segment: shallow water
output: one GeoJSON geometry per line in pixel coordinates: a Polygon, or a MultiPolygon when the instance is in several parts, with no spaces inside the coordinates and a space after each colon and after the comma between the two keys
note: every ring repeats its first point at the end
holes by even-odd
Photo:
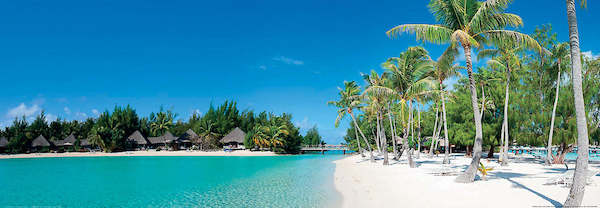
{"type": "Polygon", "coordinates": [[[344,156],[338,155],[303,155],[299,156],[243,157],[101,157],[10,159],[0,160],[0,206],[50,206],[73,207],[170,207],[174,206],[193,207],[330,207],[338,203],[341,197],[335,190],[333,183],[333,172],[336,166],[331,162],[344,156]]]}
{"type": "MultiPolygon", "coordinates": [[[[547,157],[546,156],[546,151],[533,151],[524,154],[531,154],[529,155],[539,156],[543,158],[547,157]]],[[[600,154],[596,153],[592,153],[590,150],[589,157],[589,161],[600,161],[600,154]]],[[[576,160],[578,155],[574,152],[570,152],[565,155],[565,159],[568,160],[576,160]]],[[[557,155],[556,151],[553,151],[553,154],[557,155]]],[[[509,151],[512,152],[514,152],[514,150],[509,151]]]]}

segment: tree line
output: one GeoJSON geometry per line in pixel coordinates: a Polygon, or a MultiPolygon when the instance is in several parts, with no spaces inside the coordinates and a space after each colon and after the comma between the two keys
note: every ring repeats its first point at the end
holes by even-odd
{"type": "Polygon", "coordinates": [[[195,141],[203,144],[203,149],[218,149],[223,145],[218,141],[233,129],[238,127],[247,133],[244,144],[248,148],[268,148],[276,152],[293,154],[298,153],[302,144],[310,145],[315,135],[319,138],[319,143],[322,142],[315,127],[313,132],[304,137],[300,134],[300,129],[293,124],[291,114],[285,113],[279,115],[264,111],[257,114],[252,110],[246,110],[240,111],[237,107],[237,103],[233,101],[226,101],[215,108],[212,104],[204,115],[194,112],[187,121],[177,120],[178,114],[168,109],[161,107],[159,111],[150,113],[147,117],[142,117],[130,106],[117,106],[111,111],[106,110],[96,118],[88,118],[84,121],[74,120],[68,120],[59,118],[48,123],[44,110],[29,123],[25,117],[15,119],[11,125],[0,130],[0,137],[8,138],[8,145],[3,151],[7,153],[27,153],[30,149],[31,143],[37,136],[42,135],[52,142],[64,139],[71,134],[75,135],[77,141],[72,150],[78,150],[81,140],[88,139],[89,143],[99,147],[105,152],[123,151],[131,148],[125,139],[138,129],[146,137],[155,137],[163,135],[168,131],[177,136],[183,135],[189,128],[197,133],[201,141],[195,141]],[[259,132],[262,137],[256,136],[259,132]]]}

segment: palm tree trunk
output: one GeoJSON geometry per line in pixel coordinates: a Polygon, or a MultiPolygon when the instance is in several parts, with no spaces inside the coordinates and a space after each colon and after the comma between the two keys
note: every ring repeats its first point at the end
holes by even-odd
{"type": "Polygon", "coordinates": [[[483,118],[485,106],[485,99],[486,99],[485,95],[485,91],[483,85],[481,86],[482,94],[482,107],[480,111],[480,118],[481,116],[480,120],[484,119],[483,118]]]}
{"type": "Polygon", "coordinates": [[[378,125],[381,129],[382,143],[383,143],[382,148],[383,153],[384,157],[383,165],[389,165],[388,155],[387,146],[387,139],[385,134],[385,130],[382,122],[383,118],[383,113],[379,111],[378,116],[381,117],[378,121],[379,122],[378,125]]]}
{"type": "Polygon", "coordinates": [[[442,92],[442,113],[444,129],[444,133],[445,151],[445,155],[443,160],[443,164],[448,164],[450,163],[449,158],[449,143],[447,125],[446,113],[445,102],[444,92],[442,92]]]}
{"type": "MultiPolygon", "coordinates": [[[[407,153],[408,163],[410,168],[414,168],[415,166],[412,156],[412,150],[411,152],[412,146],[411,148],[410,143],[407,138],[406,144],[407,148],[407,153]]],[[[409,100],[409,115],[408,130],[407,135],[411,132],[412,128],[413,113],[412,112],[412,102],[413,101],[409,100]]],[[[412,131],[413,133],[411,139],[412,141],[414,136],[414,131],[412,131]]]]}
{"type": "Polygon", "coordinates": [[[398,159],[396,153],[397,153],[395,137],[395,133],[394,126],[392,121],[392,117],[391,110],[389,103],[388,104],[388,109],[387,107],[388,112],[388,116],[390,127],[392,140],[393,150],[393,155],[394,155],[393,159],[396,160],[398,159]]]}
{"type": "Polygon", "coordinates": [[[557,104],[559,96],[559,91],[561,79],[561,73],[560,68],[561,63],[560,58],[557,60],[558,66],[558,74],[557,78],[555,100],[553,106],[551,122],[548,141],[547,148],[547,154],[545,162],[546,163],[544,164],[548,166],[552,164],[552,141],[554,126],[554,124],[556,113],[557,104]]]}
{"type": "Polygon", "coordinates": [[[439,112],[439,108],[437,108],[437,102],[436,105],[436,115],[434,127],[432,134],[431,141],[430,150],[429,155],[432,156],[434,156],[433,155],[435,148],[434,144],[436,140],[436,134],[438,122],[439,112]]]}
{"type": "Polygon", "coordinates": [[[420,157],[421,147],[421,113],[419,105],[417,105],[418,117],[417,129],[418,133],[417,132],[418,144],[417,159],[421,158],[420,157]]]}
{"type": "MultiPolygon", "coordinates": [[[[504,130],[505,136],[505,147],[508,145],[509,137],[508,114],[508,110],[509,92],[510,80],[511,72],[510,68],[507,63],[507,77],[505,91],[504,113],[503,125],[505,126],[504,130]]],[[[509,160],[505,159],[501,161],[501,166],[506,166],[508,165],[508,161],[509,160]]],[[[507,152],[503,153],[507,156],[507,152]]],[[[504,150],[507,151],[506,149],[504,150]]]]}
{"type": "Polygon", "coordinates": [[[397,129],[396,120],[394,116],[393,123],[393,127],[394,137],[392,138],[394,143],[395,148],[394,149],[394,156],[395,160],[399,160],[399,156],[400,157],[398,153],[397,142],[399,142],[395,139],[398,137],[397,134],[397,129]]]}
{"type": "Polygon", "coordinates": [[[373,154],[373,151],[370,145],[370,144],[360,128],[357,122],[356,123],[355,115],[354,117],[353,113],[350,113],[351,116],[356,129],[358,129],[358,130],[365,142],[370,153],[370,158],[371,162],[375,162],[373,154]]]}
{"type": "Polygon", "coordinates": [[[505,133],[505,127],[506,127],[504,123],[504,121],[502,124],[501,133],[502,149],[502,153],[501,151],[500,156],[501,160],[499,162],[501,163],[503,160],[508,159],[508,155],[506,153],[505,155],[504,148],[505,150],[504,146],[505,140],[504,141],[505,133]]]}
{"type": "Polygon", "coordinates": [[[361,147],[359,137],[357,128],[355,126],[355,135],[357,144],[358,150],[361,156],[361,157],[365,157],[364,153],[361,147]]]}
{"type": "Polygon", "coordinates": [[[473,108],[475,128],[476,128],[473,149],[473,155],[472,160],[469,166],[465,171],[465,172],[456,178],[455,181],[461,183],[469,183],[474,181],[477,170],[481,158],[482,146],[482,126],[480,118],[479,111],[477,95],[475,82],[473,76],[472,62],[471,51],[471,47],[466,43],[462,43],[466,60],[467,69],[469,80],[469,86],[471,93],[471,103],[473,108]]]}
{"type": "Polygon", "coordinates": [[[589,153],[588,146],[589,142],[587,125],[582,87],[582,69],[580,53],[578,30],[576,15],[575,4],[574,0],[567,0],[567,13],[569,26],[570,48],[571,52],[572,74],[574,101],[576,115],[577,133],[578,137],[577,144],[578,149],[577,154],[576,167],[571,188],[567,199],[564,205],[570,207],[580,206],[582,202],[585,190],[586,180],[586,174],[588,166],[588,161],[589,153]]]}

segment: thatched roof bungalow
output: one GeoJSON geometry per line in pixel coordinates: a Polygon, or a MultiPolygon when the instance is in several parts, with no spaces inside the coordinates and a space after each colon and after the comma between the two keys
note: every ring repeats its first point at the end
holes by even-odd
{"type": "Polygon", "coordinates": [[[31,147],[35,148],[42,147],[49,147],[50,145],[50,143],[48,141],[43,135],[39,135],[37,138],[32,141],[31,146],[31,147]]]}
{"type": "Polygon", "coordinates": [[[243,131],[238,127],[237,127],[231,131],[219,141],[224,144],[226,147],[240,149],[238,148],[244,149],[243,143],[246,136],[246,133],[243,131]]]}
{"type": "Polygon", "coordinates": [[[7,138],[3,137],[1,137],[0,140],[0,148],[4,148],[7,147],[9,142],[8,142],[7,138]]]}
{"type": "Polygon", "coordinates": [[[157,137],[148,137],[148,142],[149,140],[150,144],[164,144],[171,143],[177,140],[177,137],[173,136],[173,134],[167,131],[166,133],[161,136],[157,137]]]}
{"type": "Polygon", "coordinates": [[[136,130],[135,132],[130,135],[127,139],[127,142],[129,142],[133,143],[137,145],[144,145],[148,144],[148,142],[144,136],[143,136],[139,130],[136,130]]]}
{"type": "Polygon", "coordinates": [[[72,132],[70,135],[63,140],[62,139],[63,143],[63,146],[73,146],[75,144],[76,140],[76,138],[72,132]]]}
{"type": "Polygon", "coordinates": [[[191,129],[188,129],[183,135],[179,137],[177,141],[181,143],[186,143],[190,142],[195,141],[197,140],[199,136],[191,129]]]}

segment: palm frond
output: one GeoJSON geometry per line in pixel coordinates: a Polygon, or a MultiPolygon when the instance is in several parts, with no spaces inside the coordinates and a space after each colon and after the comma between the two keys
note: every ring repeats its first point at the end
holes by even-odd
{"type": "Polygon", "coordinates": [[[387,31],[386,34],[391,38],[396,38],[405,32],[411,33],[416,35],[417,40],[430,42],[437,44],[441,44],[445,43],[449,41],[452,35],[453,31],[450,29],[442,25],[420,24],[402,24],[404,25],[399,25],[387,31]]]}

